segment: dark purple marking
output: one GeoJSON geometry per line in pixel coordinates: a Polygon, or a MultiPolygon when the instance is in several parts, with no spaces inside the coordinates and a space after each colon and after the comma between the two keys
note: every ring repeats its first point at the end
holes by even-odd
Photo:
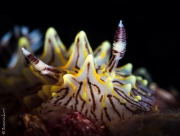
{"type": "Polygon", "coordinates": [[[53,63],[55,57],[53,49],[53,47],[51,39],[48,39],[48,42],[50,46],[51,52],[52,53],[51,58],[49,62],[46,64],[50,64],[53,63]]]}
{"type": "Polygon", "coordinates": [[[71,101],[72,97],[70,97],[66,103],[65,102],[64,106],[67,106],[70,101],[71,101]]]}
{"type": "Polygon", "coordinates": [[[121,103],[119,99],[114,96],[112,97],[114,98],[118,101],[120,105],[122,105],[128,110],[132,113],[134,114],[134,111],[127,107],[128,106],[124,103],[121,103]]]}
{"type": "Polygon", "coordinates": [[[116,50],[111,51],[114,53],[120,53],[116,50]]]}
{"type": "Polygon", "coordinates": [[[100,78],[101,81],[106,82],[104,80],[100,78]]]}
{"type": "Polygon", "coordinates": [[[104,95],[101,95],[100,102],[102,102],[103,96],[104,95]]]}
{"type": "Polygon", "coordinates": [[[136,81],[136,84],[138,88],[139,88],[146,93],[151,93],[151,95],[154,95],[154,91],[141,84],[139,81],[136,81]]]}
{"type": "Polygon", "coordinates": [[[111,120],[107,111],[107,107],[104,108],[105,114],[106,116],[109,121],[111,121],[111,120]]]}
{"type": "Polygon", "coordinates": [[[75,97],[75,93],[74,92],[72,97],[74,98],[75,97]]]}
{"type": "Polygon", "coordinates": [[[114,39],[114,41],[115,43],[120,41],[125,42],[126,42],[126,32],[124,27],[122,27],[118,26],[118,27],[115,34],[114,39]]]}
{"type": "Polygon", "coordinates": [[[81,95],[79,95],[81,101],[83,101],[82,105],[81,106],[81,111],[80,109],[81,113],[83,109],[86,102],[82,99],[81,95]]]}
{"type": "Polygon", "coordinates": [[[93,86],[97,88],[98,92],[99,95],[101,93],[100,89],[96,84],[92,84],[93,86]]]}
{"type": "MultiPolygon", "coordinates": [[[[153,101],[154,99],[148,96],[144,95],[143,95],[139,92],[133,88],[132,87],[130,95],[133,96],[139,95],[143,97],[145,97],[153,101]]],[[[142,100],[139,102],[141,103],[141,101],[149,105],[152,106],[152,104],[142,100]]],[[[117,83],[116,82],[120,84],[121,85],[122,85],[124,84],[118,81],[113,81],[113,83],[117,83]]],[[[144,92],[146,92],[145,89],[144,92]]],[[[138,85],[137,87],[139,87],[138,85]]]]}
{"type": "Polygon", "coordinates": [[[84,37],[85,42],[85,46],[88,52],[89,55],[90,53],[88,46],[88,43],[86,37],[84,37]]]}
{"type": "Polygon", "coordinates": [[[36,65],[37,63],[38,65],[39,61],[36,57],[31,54],[30,53],[27,57],[28,60],[36,65]]]}
{"type": "Polygon", "coordinates": [[[87,71],[87,76],[89,76],[90,64],[88,61],[87,68],[88,68],[87,71]]]}
{"type": "Polygon", "coordinates": [[[122,85],[124,84],[118,81],[112,81],[113,83],[117,83],[121,85],[122,85]]]}
{"type": "Polygon", "coordinates": [[[133,105],[135,105],[144,111],[146,111],[145,107],[138,102],[134,101],[132,102],[131,98],[130,100],[128,96],[126,96],[126,94],[122,91],[116,88],[114,88],[115,92],[125,99],[127,101],[133,105]],[[122,93],[124,94],[124,96],[121,94],[122,93]],[[119,93],[120,91],[121,93],[119,93]]]}
{"type": "Polygon", "coordinates": [[[109,68],[112,64],[115,58],[115,57],[112,53],[112,57],[109,62],[108,66],[109,68]]]}
{"type": "Polygon", "coordinates": [[[54,68],[46,67],[42,70],[52,71],[51,72],[59,74],[60,73],[62,73],[60,71],[54,68]]]}
{"type": "Polygon", "coordinates": [[[80,84],[80,82],[79,82],[74,78],[72,77],[73,80],[80,84]]]}
{"type": "Polygon", "coordinates": [[[141,101],[151,106],[153,105],[145,101],[143,101],[144,98],[142,97],[144,97],[151,100],[152,101],[154,101],[154,99],[148,96],[142,94],[133,88],[132,91],[132,92],[136,95],[134,96],[139,95],[143,98],[142,99],[141,101]]]}
{"type": "Polygon", "coordinates": [[[111,106],[112,104],[113,109],[116,113],[120,119],[121,121],[121,116],[117,109],[116,108],[116,107],[113,102],[112,99],[112,95],[108,94],[107,96],[109,99],[111,106]]]}
{"type": "Polygon", "coordinates": [[[119,73],[120,72],[116,70],[116,73],[114,73],[118,76],[127,77],[131,75],[123,75],[119,73]]]}
{"type": "Polygon", "coordinates": [[[77,56],[75,64],[75,68],[80,69],[77,65],[79,57],[79,39],[78,37],[76,45],[77,47],[77,56]]]}
{"type": "Polygon", "coordinates": [[[59,102],[58,106],[60,106],[62,102],[59,102]]]}
{"type": "Polygon", "coordinates": [[[80,82],[80,85],[78,89],[75,97],[76,101],[75,106],[75,110],[77,110],[78,101],[78,97],[82,86],[82,82],[80,82]]]}
{"type": "Polygon", "coordinates": [[[59,93],[63,91],[64,89],[65,91],[65,93],[59,98],[58,96],[58,99],[54,101],[54,105],[55,104],[66,97],[69,91],[69,89],[67,88],[63,88],[61,89],[55,93],[59,93]]]}
{"type": "MultiPolygon", "coordinates": [[[[89,77],[87,77],[88,85],[89,85],[90,93],[92,98],[93,104],[93,111],[95,111],[96,107],[96,105],[93,91],[91,84],[92,86],[92,84],[89,79],[89,77]]],[[[87,66],[88,70],[87,68],[87,76],[89,76],[90,63],[88,63],[87,66]]]]}
{"type": "Polygon", "coordinates": [[[90,78],[86,78],[88,79],[88,84],[90,89],[90,93],[93,101],[93,111],[95,111],[96,107],[96,105],[94,95],[92,88],[91,83],[89,79],[90,78]]]}
{"type": "Polygon", "coordinates": [[[116,63],[115,59],[114,59],[112,64],[109,70],[110,74],[112,72],[113,68],[116,63]]]}
{"type": "Polygon", "coordinates": [[[118,56],[123,57],[125,53],[125,48],[123,51],[119,52],[116,50],[111,51],[114,53],[112,54],[121,54],[118,56]]]}
{"type": "Polygon", "coordinates": [[[86,115],[87,117],[88,109],[86,109],[85,113],[85,117],[86,115]]]}
{"type": "MultiPolygon", "coordinates": [[[[91,110],[91,114],[93,115],[96,120],[97,118],[93,111],[91,110]]],[[[92,107],[90,108],[92,109],[92,107]]]]}

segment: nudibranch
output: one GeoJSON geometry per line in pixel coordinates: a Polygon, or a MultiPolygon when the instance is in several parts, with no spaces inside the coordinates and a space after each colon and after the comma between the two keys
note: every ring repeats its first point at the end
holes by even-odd
{"type": "MultiPolygon", "coordinates": [[[[148,81],[137,78],[131,74],[132,65],[129,63],[124,66],[117,68],[119,60],[123,58],[126,48],[126,34],[124,26],[120,20],[115,36],[112,51],[112,57],[108,63],[109,55],[109,45],[105,44],[101,45],[93,54],[93,52],[85,34],[83,31],[79,32],[71,48],[69,59],[65,62],[63,56],[65,56],[58,46],[56,46],[59,54],[53,55],[60,60],[62,64],[54,67],[47,64],[42,61],[34,56],[29,52],[26,49],[22,48],[23,53],[26,59],[36,71],[39,74],[51,77],[58,82],[54,84],[44,85],[41,91],[49,97],[48,101],[43,102],[41,106],[40,115],[45,115],[55,111],[59,107],[65,107],[71,110],[80,112],[90,119],[95,120],[100,120],[105,122],[116,121],[120,121],[132,117],[133,115],[149,111],[151,110],[154,103],[154,98],[153,91],[146,87],[148,81]]],[[[53,34],[54,40],[58,40],[57,35],[53,34]]],[[[45,97],[42,93],[41,98],[45,97]]],[[[53,42],[49,40],[49,43],[53,42]]]]}
{"type": "Polygon", "coordinates": [[[37,50],[38,51],[42,45],[42,35],[38,29],[29,32],[29,31],[28,27],[23,26],[23,27],[14,26],[14,31],[10,31],[5,34],[0,40],[0,54],[1,60],[0,65],[3,66],[3,65],[7,67],[0,67],[0,108],[6,108],[6,116],[7,114],[6,123],[7,127],[10,125],[17,124],[16,122],[20,114],[26,111],[30,111],[38,106],[42,103],[42,101],[38,96],[36,91],[40,90],[43,84],[42,84],[41,80],[36,77],[27,64],[24,58],[24,56],[21,50],[22,46],[23,47],[30,51],[34,54],[38,54],[37,50]]]}
{"type": "Polygon", "coordinates": [[[1,68],[0,66],[0,94],[4,94],[11,93],[16,95],[21,102],[20,98],[21,99],[25,96],[34,93],[38,90],[39,90],[42,85],[41,81],[37,78],[36,77],[29,68],[29,67],[24,59],[21,49],[23,47],[30,51],[34,53],[42,46],[42,39],[41,41],[42,36],[39,30],[37,29],[34,30],[30,32],[29,31],[28,27],[22,26],[24,27],[15,26],[14,28],[14,32],[9,31],[1,38],[0,45],[1,52],[7,52],[4,54],[7,55],[3,58],[9,58],[8,54],[11,54],[12,57],[11,57],[10,61],[5,60],[7,64],[7,68],[1,68]]]}
{"type": "Polygon", "coordinates": [[[2,36],[0,40],[0,56],[4,58],[5,59],[1,59],[1,64],[3,64],[7,66],[9,68],[13,67],[14,64],[15,66],[16,61],[20,61],[18,59],[19,52],[18,54],[18,43],[20,39],[21,38],[23,37],[27,39],[29,43],[31,49],[34,53],[38,51],[42,46],[42,35],[39,29],[34,29],[36,30],[29,31],[29,28],[26,26],[16,26],[18,25],[14,26],[14,30],[13,31],[9,31],[2,36]]]}

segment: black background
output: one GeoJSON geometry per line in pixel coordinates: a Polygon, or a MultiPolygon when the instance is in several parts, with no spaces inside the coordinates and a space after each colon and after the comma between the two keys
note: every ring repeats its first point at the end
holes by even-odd
{"type": "Polygon", "coordinates": [[[123,20],[123,23],[126,29],[127,37],[127,49],[124,57],[120,62],[119,66],[131,62],[133,65],[133,69],[137,69],[139,67],[145,67],[151,74],[154,81],[158,83],[160,87],[167,89],[172,86],[180,90],[180,65],[179,60],[180,52],[179,48],[180,44],[180,5],[174,1],[143,1],[125,0],[123,1],[96,2],[94,1],[65,1],[60,1],[54,2],[52,1],[39,3],[31,1],[31,3],[21,3],[18,7],[14,6],[10,13],[5,12],[11,7],[7,7],[5,10],[1,10],[4,5],[1,4],[0,10],[4,12],[0,15],[0,36],[1,36],[10,29],[12,30],[14,25],[24,25],[29,26],[30,29],[40,28],[44,35],[48,27],[53,26],[57,31],[64,44],[68,47],[73,42],[76,35],[80,30],[84,30],[93,49],[94,49],[105,40],[109,40],[112,44],[116,29],[120,19],[123,20]],[[19,13],[13,13],[18,9],[19,13]]]}

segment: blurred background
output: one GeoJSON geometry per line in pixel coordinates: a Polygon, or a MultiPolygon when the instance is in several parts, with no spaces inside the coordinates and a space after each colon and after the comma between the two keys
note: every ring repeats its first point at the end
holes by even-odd
{"type": "MultiPolygon", "coordinates": [[[[2,13],[0,16],[0,38],[7,32],[13,29],[15,25],[22,26],[28,26],[31,31],[37,28],[42,32],[44,38],[46,30],[51,26],[55,28],[64,44],[68,47],[73,42],[76,35],[80,30],[84,30],[86,33],[91,46],[94,49],[105,40],[108,40],[112,44],[114,36],[119,20],[123,20],[123,23],[126,29],[127,37],[127,49],[124,58],[120,61],[119,66],[123,65],[130,62],[133,64],[133,71],[140,67],[144,67],[148,70],[152,77],[153,81],[157,83],[161,87],[168,90],[171,86],[179,90],[180,90],[180,79],[179,81],[180,74],[180,52],[179,48],[180,44],[180,31],[179,6],[178,2],[170,1],[146,2],[129,0],[126,0],[117,2],[113,1],[109,2],[100,2],[88,1],[76,2],[64,1],[57,3],[34,3],[32,2],[28,4],[24,3],[22,4],[28,5],[28,9],[24,6],[20,7],[21,12],[17,14],[9,13],[2,13]],[[32,14],[23,14],[27,11],[32,14]]],[[[8,59],[10,56],[5,53],[7,52],[1,52],[0,59],[8,59]]],[[[6,67],[6,64],[0,61],[0,67],[6,67]]],[[[42,52],[41,48],[38,52],[42,52]]],[[[0,7],[3,7],[2,3],[0,7]]]]}

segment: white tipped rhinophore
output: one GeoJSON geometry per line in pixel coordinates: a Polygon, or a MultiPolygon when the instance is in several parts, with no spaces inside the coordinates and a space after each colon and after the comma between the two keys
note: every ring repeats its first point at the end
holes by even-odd
{"type": "Polygon", "coordinates": [[[21,48],[24,55],[26,56],[30,55],[30,52],[29,52],[22,47],[23,48],[21,48]]]}
{"type": "Polygon", "coordinates": [[[124,27],[123,23],[122,25],[122,21],[121,19],[118,26],[120,27],[124,27]]]}
{"type": "Polygon", "coordinates": [[[122,23],[122,20],[120,20],[120,22],[116,31],[116,33],[114,39],[113,48],[112,53],[113,55],[106,69],[109,74],[114,74],[116,68],[120,59],[123,58],[124,54],[125,54],[126,46],[126,34],[125,29],[122,23]]]}
{"type": "Polygon", "coordinates": [[[124,26],[122,23],[122,20],[120,20],[120,22],[118,26],[119,26],[116,32],[115,38],[116,38],[114,43],[113,44],[113,50],[115,50],[121,53],[124,52],[125,52],[126,46],[126,34],[124,26]]]}

